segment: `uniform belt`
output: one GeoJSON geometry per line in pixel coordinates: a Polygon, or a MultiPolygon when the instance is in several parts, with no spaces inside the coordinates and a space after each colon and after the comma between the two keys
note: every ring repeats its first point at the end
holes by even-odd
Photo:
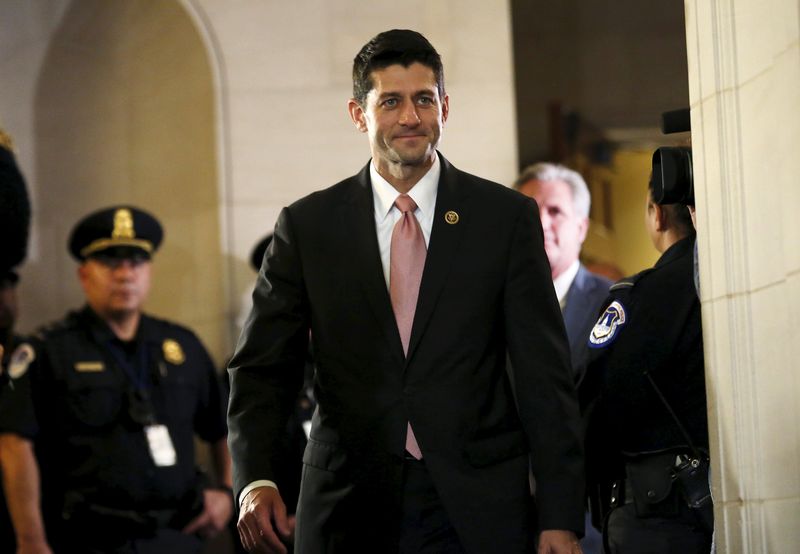
{"type": "Polygon", "coordinates": [[[633,494],[631,493],[630,484],[627,479],[620,479],[613,482],[611,487],[611,491],[609,499],[610,508],[618,507],[627,504],[633,503],[633,494]]]}
{"type": "Polygon", "coordinates": [[[170,527],[170,524],[175,521],[179,513],[178,509],[169,509],[138,511],[120,509],[94,504],[88,504],[86,511],[82,513],[87,519],[127,521],[132,524],[158,529],[170,527]]]}

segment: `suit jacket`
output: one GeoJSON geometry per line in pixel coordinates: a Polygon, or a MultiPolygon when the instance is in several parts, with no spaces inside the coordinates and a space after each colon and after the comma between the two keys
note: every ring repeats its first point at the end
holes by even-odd
{"type": "Polygon", "coordinates": [[[307,450],[299,504],[296,552],[393,552],[399,532],[405,435],[410,421],[444,507],[468,552],[528,552],[533,535],[528,477],[528,454],[536,478],[540,528],[582,530],[583,466],[578,413],[563,322],[553,290],[535,203],[512,190],[459,171],[441,157],[442,166],[434,219],[407,358],[403,352],[380,261],[368,164],[358,175],[302,199],[282,211],[254,290],[254,306],[230,365],[232,390],[228,416],[236,493],[253,480],[272,478],[278,454],[275,450],[302,379],[306,342],[311,329],[316,357],[315,393],[318,403],[307,450]],[[505,365],[507,350],[514,367],[512,381],[505,365]],[[446,223],[447,211],[458,213],[458,223],[446,223]]]}
{"type": "Polygon", "coordinates": [[[566,303],[563,315],[569,342],[574,379],[576,383],[580,381],[585,372],[589,359],[587,344],[589,334],[599,315],[599,310],[607,295],[612,282],[608,279],[590,272],[586,267],[580,264],[578,271],[566,295],[566,303]]]}

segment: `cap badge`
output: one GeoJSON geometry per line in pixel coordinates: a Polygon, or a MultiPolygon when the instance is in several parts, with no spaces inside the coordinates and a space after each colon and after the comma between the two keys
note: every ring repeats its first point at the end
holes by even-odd
{"type": "Polygon", "coordinates": [[[135,236],[132,212],[126,208],[119,208],[114,215],[114,226],[111,237],[115,239],[133,239],[135,236]]]}
{"type": "Polygon", "coordinates": [[[179,343],[172,339],[166,339],[163,343],[162,347],[165,360],[174,365],[181,365],[185,360],[185,355],[183,350],[179,343]]]}
{"type": "Polygon", "coordinates": [[[626,322],[626,314],[623,305],[618,301],[614,300],[605,310],[596,323],[590,334],[588,344],[589,348],[601,348],[606,346],[612,342],[617,336],[626,322]]]}
{"type": "Polygon", "coordinates": [[[446,223],[453,225],[458,223],[459,221],[459,216],[457,212],[450,210],[452,211],[447,211],[444,216],[446,223]]]}
{"type": "Polygon", "coordinates": [[[0,129],[0,147],[2,147],[9,151],[13,152],[14,148],[13,142],[10,136],[2,129],[0,129]]]}

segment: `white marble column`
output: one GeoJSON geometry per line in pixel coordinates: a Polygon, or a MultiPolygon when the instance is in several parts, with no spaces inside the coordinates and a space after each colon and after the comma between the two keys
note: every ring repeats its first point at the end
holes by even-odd
{"type": "Polygon", "coordinates": [[[691,102],[705,350],[719,552],[796,552],[800,546],[800,324],[800,51],[800,6],[796,0],[687,0],[686,5],[687,44],[691,102]]]}

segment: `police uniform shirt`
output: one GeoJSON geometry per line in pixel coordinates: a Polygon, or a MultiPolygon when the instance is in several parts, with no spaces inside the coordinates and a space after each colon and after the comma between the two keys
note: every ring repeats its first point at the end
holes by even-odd
{"type": "Polygon", "coordinates": [[[21,407],[16,410],[12,424],[21,435],[36,436],[45,485],[54,485],[68,493],[76,492],[86,500],[104,505],[137,510],[175,508],[194,490],[195,482],[194,433],[210,443],[225,437],[224,409],[212,361],[196,336],[186,328],[142,314],[135,342],[123,345],[89,307],[70,313],[65,320],[46,330],[35,344],[37,358],[32,369],[20,380],[19,387],[30,386],[31,392],[27,397],[32,408],[21,407]],[[166,426],[177,455],[176,464],[159,468],[151,457],[143,427],[130,420],[127,407],[133,382],[129,369],[145,358],[144,385],[150,394],[156,422],[166,426]]]}
{"type": "MultiPolygon", "coordinates": [[[[4,345],[4,350],[0,366],[1,370],[0,377],[0,433],[15,433],[15,427],[9,420],[9,415],[13,413],[19,413],[20,407],[25,403],[20,401],[24,396],[24,392],[10,384],[11,380],[9,371],[20,379],[28,368],[32,361],[32,357],[23,345],[26,344],[20,336],[13,336],[8,344],[4,345]]],[[[0,486],[0,552],[14,552],[16,548],[15,534],[5,500],[3,488],[0,486]]]]}
{"type": "Polygon", "coordinates": [[[592,357],[585,381],[581,384],[580,393],[583,409],[590,412],[588,433],[589,453],[630,452],[649,452],[686,445],[686,440],[644,373],[650,374],[688,432],[695,446],[707,449],[708,439],[703,350],[700,307],[693,283],[693,236],[677,242],[664,252],[654,267],[614,285],[588,341],[592,357]]]}

